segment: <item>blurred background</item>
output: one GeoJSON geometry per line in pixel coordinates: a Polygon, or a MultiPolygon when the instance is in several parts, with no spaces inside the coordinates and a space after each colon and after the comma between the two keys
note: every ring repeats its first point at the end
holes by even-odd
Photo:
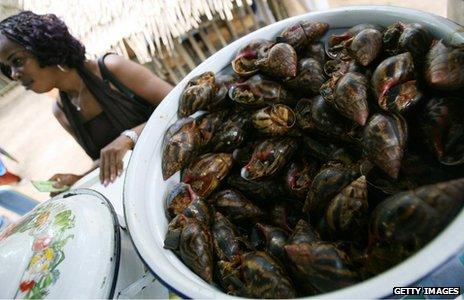
{"type": "MultiPolygon", "coordinates": [[[[189,0],[133,0],[129,1],[117,0],[110,1],[98,0],[0,0],[0,20],[24,9],[40,13],[54,13],[64,20],[71,30],[84,44],[90,57],[97,57],[109,51],[116,52],[145,65],[160,77],[174,84],[178,82],[196,66],[208,57],[231,42],[252,31],[282,19],[308,12],[355,5],[389,5],[407,7],[426,11],[464,23],[464,0],[458,0],[263,0],[189,0]]],[[[64,131],[52,115],[52,104],[58,95],[56,91],[40,95],[29,92],[0,76],[0,150],[4,150],[0,158],[7,170],[21,178],[18,183],[13,176],[0,183],[0,189],[12,189],[39,201],[47,200],[50,195],[36,191],[29,180],[46,180],[56,173],[83,173],[91,167],[91,161],[71,136],[64,131]],[[6,153],[11,154],[18,162],[7,157],[6,153]]]]}

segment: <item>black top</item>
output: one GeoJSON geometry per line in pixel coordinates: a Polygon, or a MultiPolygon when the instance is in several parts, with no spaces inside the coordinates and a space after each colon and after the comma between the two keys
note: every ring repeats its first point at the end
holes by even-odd
{"type": "Polygon", "coordinates": [[[89,134],[92,141],[97,149],[101,149],[103,148],[117,138],[120,134],[112,125],[105,113],[101,113],[93,118],[89,120],[83,124],[85,129],[89,134]]]}
{"type": "Polygon", "coordinates": [[[93,74],[82,66],[77,68],[78,73],[89,90],[93,94],[103,110],[101,114],[86,122],[82,122],[77,110],[71,102],[66,93],[60,92],[61,101],[63,105],[62,109],[69,123],[77,138],[78,142],[88,155],[94,160],[99,158],[101,149],[118,136],[125,130],[135,127],[147,121],[156,107],[142,98],[136,95],[114,77],[104,64],[104,59],[108,53],[98,60],[99,67],[103,80],[93,74]],[[118,90],[112,90],[108,82],[111,82],[118,90]]]}

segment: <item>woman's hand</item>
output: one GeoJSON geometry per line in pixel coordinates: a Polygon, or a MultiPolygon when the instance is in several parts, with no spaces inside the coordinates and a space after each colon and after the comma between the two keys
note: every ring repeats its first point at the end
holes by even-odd
{"type": "Polygon", "coordinates": [[[131,139],[127,137],[122,135],[117,138],[112,142],[103,148],[100,153],[100,181],[105,187],[110,183],[114,182],[115,179],[122,174],[123,170],[123,162],[122,160],[127,151],[132,149],[134,145],[131,139]]]}
{"type": "MultiPolygon", "coordinates": [[[[65,186],[71,187],[76,182],[83,177],[83,175],[67,174],[55,174],[48,180],[51,181],[56,181],[56,183],[52,186],[56,188],[61,188],[65,186]]],[[[53,197],[57,195],[61,193],[59,192],[51,192],[49,196],[53,197]]]]}

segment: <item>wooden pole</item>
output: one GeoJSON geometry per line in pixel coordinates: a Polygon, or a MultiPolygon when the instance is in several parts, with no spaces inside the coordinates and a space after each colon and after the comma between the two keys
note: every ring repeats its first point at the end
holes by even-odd
{"type": "Polygon", "coordinates": [[[184,61],[174,49],[173,54],[171,57],[175,67],[177,71],[178,71],[182,78],[186,76],[187,74],[185,70],[184,69],[184,61]]]}
{"type": "Polygon", "coordinates": [[[232,37],[232,38],[234,41],[238,39],[238,37],[237,33],[233,27],[233,25],[229,20],[225,20],[226,25],[232,37]]]}
{"type": "Polygon", "coordinates": [[[204,27],[200,27],[198,30],[198,32],[200,36],[205,44],[207,48],[210,53],[210,54],[214,54],[217,50],[216,49],[210,40],[208,36],[204,31],[205,29],[204,27]]]}
{"type": "Polygon", "coordinates": [[[185,61],[190,69],[191,70],[195,68],[196,66],[195,62],[193,60],[181,42],[180,41],[176,43],[175,42],[176,51],[180,52],[179,53],[185,61]]]}
{"type": "Polygon", "coordinates": [[[257,18],[250,6],[245,4],[245,7],[246,13],[252,17],[253,25],[253,30],[256,30],[260,28],[261,27],[257,18]]]}
{"type": "Polygon", "coordinates": [[[164,68],[168,72],[170,79],[171,77],[172,82],[176,84],[180,81],[178,77],[177,77],[175,73],[169,65],[166,60],[167,59],[161,59],[160,61],[164,68]]]}
{"type": "Polygon", "coordinates": [[[255,0],[256,5],[259,11],[264,19],[265,24],[268,25],[275,22],[276,21],[274,16],[273,16],[269,6],[268,3],[263,0],[255,0]]]}
{"type": "Polygon", "coordinates": [[[246,24],[246,13],[244,9],[243,5],[246,5],[246,3],[241,6],[238,6],[237,4],[238,18],[240,23],[243,29],[245,34],[251,33],[250,32],[248,27],[246,24]]]}
{"type": "Polygon", "coordinates": [[[214,19],[211,23],[211,25],[216,35],[219,39],[221,43],[222,47],[225,47],[227,44],[226,40],[218,27],[216,23],[216,19],[214,19]]]}
{"type": "Polygon", "coordinates": [[[206,58],[205,54],[203,52],[200,47],[200,46],[196,41],[191,32],[188,32],[187,35],[189,41],[192,46],[192,47],[197,55],[198,55],[201,61],[204,61],[206,58]]]}
{"type": "Polygon", "coordinates": [[[151,59],[151,68],[155,74],[159,77],[164,80],[167,80],[167,77],[165,71],[164,73],[164,68],[160,62],[157,58],[152,56],[151,59]]]}
{"type": "Polygon", "coordinates": [[[276,3],[276,2],[272,0],[268,0],[267,2],[275,18],[279,21],[283,19],[285,19],[284,18],[281,12],[279,7],[279,3],[276,3]]]}

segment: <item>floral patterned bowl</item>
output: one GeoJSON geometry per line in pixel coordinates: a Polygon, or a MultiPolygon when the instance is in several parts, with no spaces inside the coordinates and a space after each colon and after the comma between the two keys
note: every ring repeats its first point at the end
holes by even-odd
{"type": "Polygon", "coordinates": [[[114,230],[118,224],[110,204],[98,193],[88,190],[84,190],[66,194],[42,203],[22,218],[18,223],[12,224],[0,232],[0,298],[21,298],[32,299],[55,298],[111,298],[114,292],[116,275],[118,270],[120,242],[119,231],[114,230]]]}

